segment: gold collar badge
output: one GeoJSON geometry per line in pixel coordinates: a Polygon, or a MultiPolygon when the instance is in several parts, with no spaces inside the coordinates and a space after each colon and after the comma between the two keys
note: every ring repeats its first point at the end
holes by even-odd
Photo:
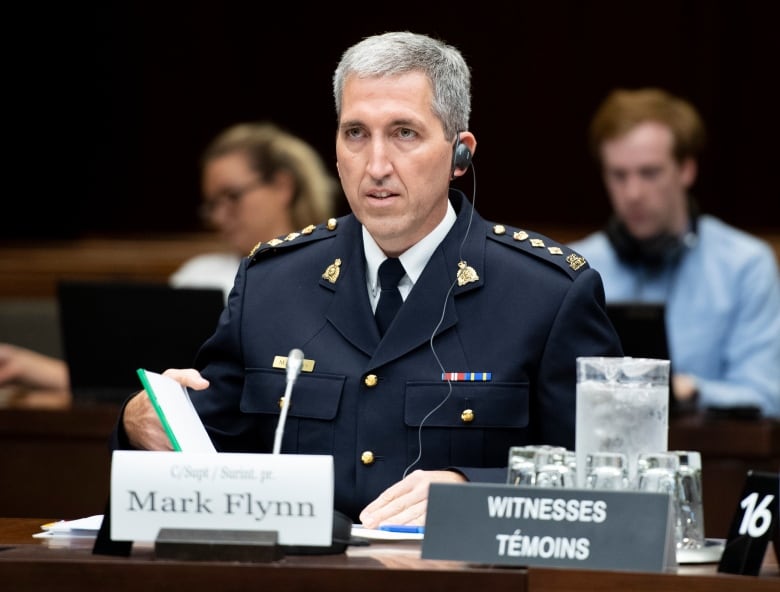
{"type": "Polygon", "coordinates": [[[330,282],[331,284],[335,284],[339,276],[340,272],[341,259],[337,258],[334,262],[327,267],[325,271],[322,275],[322,278],[330,282]]]}
{"type": "Polygon", "coordinates": [[[479,277],[476,271],[472,267],[468,266],[467,261],[460,261],[458,264],[459,269],[457,273],[457,277],[458,285],[462,286],[466,284],[478,281],[479,277]]]}

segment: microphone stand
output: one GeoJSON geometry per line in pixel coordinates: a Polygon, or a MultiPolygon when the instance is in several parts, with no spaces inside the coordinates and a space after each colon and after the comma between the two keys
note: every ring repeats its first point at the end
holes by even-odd
{"type": "Polygon", "coordinates": [[[291,400],[292,389],[295,381],[301,370],[304,354],[300,349],[292,349],[288,356],[286,365],[287,375],[287,379],[282,408],[276,429],[273,450],[273,454],[276,455],[280,453],[282,438],[289,408],[291,400]]]}

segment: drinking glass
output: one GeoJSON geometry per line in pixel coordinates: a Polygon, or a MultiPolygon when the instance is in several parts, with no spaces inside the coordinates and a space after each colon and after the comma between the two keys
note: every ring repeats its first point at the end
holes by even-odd
{"type": "Polygon", "coordinates": [[[636,489],[640,491],[666,493],[676,498],[677,476],[679,461],[675,453],[665,452],[640,453],[638,457],[637,466],[636,489]]]}
{"type": "Polygon", "coordinates": [[[637,466],[636,489],[640,491],[658,493],[667,493],[672,499],[670,510],[672,514],[671,521],[675,542],[679,547],[680,539],[679,519],[677,512],[677,474],[679,466],[678,456],[672,452],[665,452],[643,453],[638,454],[637,466]]]}
{"type": "Polygon", "coordinates": [[[551,448],[537,449],[535,458],[536,460],[536,485],[539,487],[558,487],[573,488],[575,485],[575,475],[571,467],[568,463],[569,459],[566,448],[560,447],[549,447],[551,448]]]}
{"type": "Polygon", "coordinates": [[[678,457],[679,463],[677,474],[677,497],[676,501],[677,521],[677,547],[685,549],[701,549],[705,544],[701,465],[701,454],[696,451],[672,451],[678,457]]]}
{"type": "Polygon", "coordinates": [[[514,446],[510,447],[508,463],[507,478],[507,483],[511,485],[522,486],[534,486],[536,483],[536,469],[535,458],[536,452],[534,448],[525,446],[514,446]]]}
{"type": "Polygon", "coordinates": [[[596,451],[587,455],[584,469],[585,473],[585,487],[590,489],[611,490],[624,490],[629,488],[629,484],[626,455],[619,452],[600,452],[596,451]]]}
{"type": "MultiPolygon", "coordinates": [[[[637,469],[637,455],[642,452],[667,451],[669,396],[669,360],[625,357],[579,357],[576,361],[577,366],[575,447],[578,467],[584,467],[587,455],[596,452],[619,452],[626,455],[629,481],[634,481],[637,469]]],[[[578,474],[578,487],[584,487],[586,472],[582,469],[578,474]]]]}

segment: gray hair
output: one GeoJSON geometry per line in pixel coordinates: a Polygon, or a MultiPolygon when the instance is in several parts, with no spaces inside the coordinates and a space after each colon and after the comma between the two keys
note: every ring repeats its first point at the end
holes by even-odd
{"type": "Polygon", "coordinates": [[[441,41],[425,35],[405,31],[386,33],[365,38],[345,51],[333,75],[333,89],[337,118],[341,116],[343,90],[347,77],[354,75],[362,78],[398,75],[415,71],[422,71],[431,82],[433,93],[432,111],[442,123],[446,137],[454,137],[457,133],[468,129],[471,105],[470,86],[470,70],[459,50],[441,41]]]}

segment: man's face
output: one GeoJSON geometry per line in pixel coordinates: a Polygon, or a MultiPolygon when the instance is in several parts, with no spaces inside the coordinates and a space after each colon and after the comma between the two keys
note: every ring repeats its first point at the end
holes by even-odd
{"type": "Polygon", "coordinates": [[[601,156],[604,179],[615,213],[635,238],[646,239],[663,232],[682,234],[688,222],[687,191],[695,179],[696,165],[691,158],[679,164],[673,157],[673,135],[667,126],[654,122],[646,122],[637,126],[624,135],[604,142],[601,147],[601,156]]]}
{"type": "Polygon", "coordinates": [[[427,235],[443,219],[446,209],[454,138],[445,137],[442,124],[432,111],[432,89],[427,77],[418,71],[396,76],[363,78],[349,77],[344,87],[340,120],[336,143],[338,171],[344,191],[353,212],[387,255],[398,255],[427,235]]]}

